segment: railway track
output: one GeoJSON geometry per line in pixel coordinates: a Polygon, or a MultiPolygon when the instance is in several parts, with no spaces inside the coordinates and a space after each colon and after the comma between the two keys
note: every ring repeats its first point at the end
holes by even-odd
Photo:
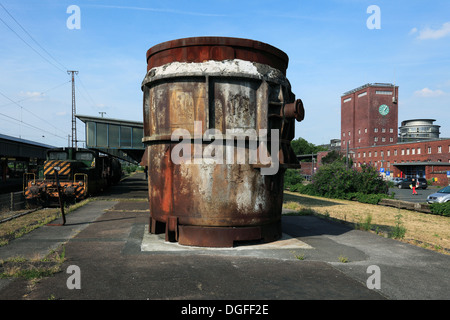
{"type": "Polygon", "coordinates": [[[4,212],[0,213],[0,224],[7,222],[14,219],[34,212],[41,209],[42,208],[34,208],[36,209],[32,209],[18,212],[15,211],[11,212],[12,211],[4,212]]]}

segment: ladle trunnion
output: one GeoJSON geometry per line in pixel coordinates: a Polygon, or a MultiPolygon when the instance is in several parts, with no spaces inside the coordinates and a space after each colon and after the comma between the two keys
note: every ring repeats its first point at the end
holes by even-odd
{"type": "Polygon", "coordinates": [[[284,175],[286,168],[300,168],[299,163],[290,145],[295,133],[295,121],[303,121],[304,111],[301,100],[296,100],[286,76],[288,58],[285,53],[268,44],[246,39],[215,37],[195,37],[164,42],[149,49],[147,53],[147,74],[142,84],[144,117],[144,141],[146,148],[143,161],[147,164],[150,210],[149,233],[165,233],[165,241],[177,241],[183,245],[210,247],[232,247],[235,241],[260,240],[267,242],[281,238],[281,217],[284,175]]]}

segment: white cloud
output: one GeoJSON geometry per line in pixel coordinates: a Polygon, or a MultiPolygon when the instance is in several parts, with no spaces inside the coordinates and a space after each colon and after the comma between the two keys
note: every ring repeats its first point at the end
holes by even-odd
{"type": "Polygon", "coordinates": [[[442,90],[436,89],[438,90],[432,90],[428,88],[424,88],[420,90],[414,92],[414,95],[420,97],[437,97],[445,94],[442,90]]]}
{"type": "MultiPolygon", "coordinates": [[[[424,29],[419,32],[418,39],[422,40],[433,39],[439,39],[444,37],[450,35],[450,22],[446,22],[438,29],[432,29],[428,27],[424,29]]],[[[415,27],[410,31],[416,30],[414,33],[418,31],[415,27]]]]}
{"type": "Polygon", "coordinates": [[[411,29],[409,33],[410,35],[414,34],[419,30],[415,27],[411,29]]]}

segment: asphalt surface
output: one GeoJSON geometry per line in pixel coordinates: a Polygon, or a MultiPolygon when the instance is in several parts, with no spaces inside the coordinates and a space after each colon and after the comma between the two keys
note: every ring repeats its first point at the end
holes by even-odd
{"type": "MultiPolygon", "coordinates": [[[[166,242],[162,236],[148,234],[149,212],[147,198],[146,181],[138,174],[125,180],[106,194],[67,215],[67,224],[63,226],[44,226],[0,248],[0,259],[4,260],[16,256],[31,258],[38,254],[42,256],[64,244],[66,259],[58,273],[43,279],[31,286],[28,281],[18,278],[0,279],[0,300],[45,300],[49,299],[74,300],[178,300],[182,302],[167,310],[175,314],[182,314],[186,307],[201,306],[203,300],[226,301],[233,306],[255,300],[271,301],[322,300],[446,300],[450,299],[450,256],[445,255],[366,232],[352,229],[347,226],[312,216],[283,216],[282,220],[284,237],[278,241],[270,244],[246,243],[230,248],[208,248],[188,247],[166,242]],[[79,288],[72,288],[74,283],[79,284],[79,288]]],[[[224,307],[216,310],[215,316],[225,313],[224,307]]]]}
{"type": "Polygon", "coordinates": [[[426,200],[429,194],[435,193],[439,190],[443,188],[441,187],[431,186],[426,189],[416,189],[417,195],[413,195],[412,193],[412,189],[406,189],[390,188],[388,193],[392,194],[392,191],[395,195],[395,199],[411,202],[420,203],[426,203],[426,200]]]}

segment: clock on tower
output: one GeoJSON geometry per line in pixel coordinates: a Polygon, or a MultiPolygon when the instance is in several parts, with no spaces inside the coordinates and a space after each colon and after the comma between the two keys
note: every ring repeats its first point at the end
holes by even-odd
{"type": "Polygon", "coordinates": [[[389,112],[389,108],[386,104],[382,104],[379,108],[379,113],[384,116],[386,116],[389,112]]]}

